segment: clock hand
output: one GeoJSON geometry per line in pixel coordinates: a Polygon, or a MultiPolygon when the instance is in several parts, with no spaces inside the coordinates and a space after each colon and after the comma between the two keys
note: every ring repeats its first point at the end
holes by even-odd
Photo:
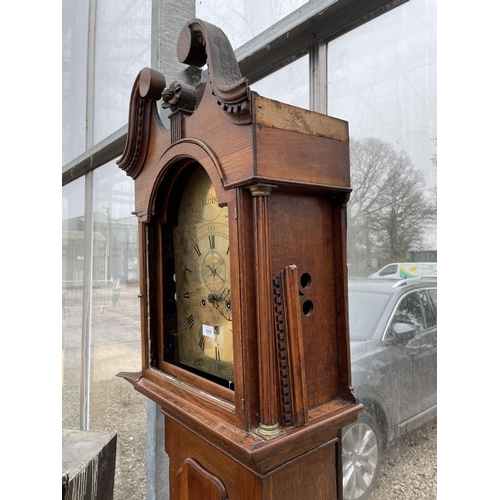
{"type": "MultiPolygon", "coordinates": [[[[218,268],[214,268],[214,271],[217,276],[223,281],[225,280],[219,275],[219,273],[217,271],[218,268]]],[[[219,265],[218,267],[220,267],[219,265]]]]}

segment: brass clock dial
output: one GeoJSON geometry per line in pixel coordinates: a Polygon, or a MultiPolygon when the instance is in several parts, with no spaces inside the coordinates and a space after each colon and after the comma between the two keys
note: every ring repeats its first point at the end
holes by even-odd
{"type": "Polygon", "coordinates": [[[229,381],[234,378],[230,269],[230,251],[227,208],[218,205],[214,188],[207,173],[201,166],[197,166],[189,178],[180,200],[178,219],[178,224],[173,231],[178,332],[179,338],[179,363],[229,381]]]}

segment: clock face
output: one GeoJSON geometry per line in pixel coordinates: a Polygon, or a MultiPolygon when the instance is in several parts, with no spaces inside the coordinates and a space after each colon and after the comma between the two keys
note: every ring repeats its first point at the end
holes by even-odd
{"type": "Polygon", "coordinates": [[[227,207],[219,207],[214,188],[207,173],[201,166],[197,166],[189,178],[182,195],[179,207],[178,223],[173,232],[176,292],[177,322],[179,341],[179,363],[232,382],[234,380],[233,346],[229,246],[228,215],[227,207]]]}

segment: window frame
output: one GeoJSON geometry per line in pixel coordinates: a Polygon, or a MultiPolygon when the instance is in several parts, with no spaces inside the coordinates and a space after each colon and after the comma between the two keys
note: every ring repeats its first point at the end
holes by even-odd
{"type": "MultiPolygon", "coordinates": [[[[243,76],[247,78],[250,84],[259,80],[290,63],[309,52],[312,60],[311,73],[316,74],[312,69],[320,64],[326,65],[326,53],[325,40],[330,41],[387,12],[411,0],[350,0],[343,2],[336,0],[311,0],[234,51],[243,76]]],[[[125,125],[62,167],[62,186],[111,161],[120,155],[125,145],[128,126],[125,125]]],[[[157,24],[153,16],[152,38],[166,51],[172,51],[172,47],[163,48],[166,44],[159,44],[157,24]]],[[[316,102],[320,84],[310,85],[311,102],[316,102]]],[[[159,12],[157,21],[167,21],[159,12]]],[[[323,111],[315,106],[310,107],[314,110],[323,111]]],[[[156,51],[156,47],[152,47],[152,51],[156,51]]]]}

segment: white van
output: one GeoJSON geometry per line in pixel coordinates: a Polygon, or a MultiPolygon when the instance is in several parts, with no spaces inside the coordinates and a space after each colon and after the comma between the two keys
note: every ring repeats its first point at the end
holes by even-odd
{"type": "Polygon", "coordinates": [[[387,265],[377,272],[369,276],[369,278],[393,278],[402,279],[419,277],[423,276],[428,277],[437,277],[437,262],[432,262],[428,263],[424,262],[412,262],[408,263],[392,263],[387,265]]]}

